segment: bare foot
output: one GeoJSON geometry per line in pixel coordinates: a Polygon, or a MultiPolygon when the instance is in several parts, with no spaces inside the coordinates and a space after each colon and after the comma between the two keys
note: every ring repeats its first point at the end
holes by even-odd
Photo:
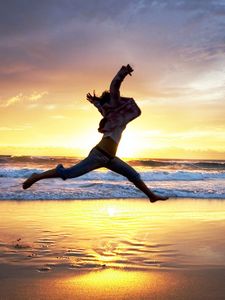
{"type": "Polygon", "coordinates": [[[24,181],[23,185],[23,189],[27,189],[37,181],[36,178],[37,180],[37,173],[33,173],[26,181],[24,181]]]}
{"type": "Polygon", "coordinates": [[[165,197],[161,196],[155,194],[153,197],[149,198],[150,202],[155,203],[153,202],[160,201],[165,201],[170,198],[165,196],[163,196],[165,197]]]}

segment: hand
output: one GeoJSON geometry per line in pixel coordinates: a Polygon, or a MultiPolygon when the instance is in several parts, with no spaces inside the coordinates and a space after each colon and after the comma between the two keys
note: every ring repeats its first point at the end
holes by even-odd
{"type": "Polygon", "coordinates": [[[126,69],[127,67],[127,71],[130,76],[132,76],[131,72],[132,73],[134,71],[132,67],[128,64],[127,63],[126,69]]]}
{"type": "Polygon", "coordinates": [[[96,98],[95,91],[94,89],[93,93],[93,97],[89,92],[86,96],[86,99],[92,103],[95,98],[96,98]]]}
{"type": "Polygon", "coordinates": [[[133,69],[132,68],[128,63],[127,66],[125,66],[123,65],[120,70],[120,74],[123,76],[125,76],[129,74],[131,77],[131,72],[133,72],[133,69]]]}

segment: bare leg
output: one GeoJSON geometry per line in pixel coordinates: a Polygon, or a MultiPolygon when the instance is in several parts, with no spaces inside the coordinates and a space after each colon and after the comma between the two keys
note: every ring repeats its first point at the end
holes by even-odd
{"type": "Polygon", "coordinates": [[[160,200],[163,201],[168,199],[168,197],[166,197],[160,196],[152,192],[141,179],[137,181],[133,181],[134,185],[148,196],[150,201],[151,202],[153,203],[160,200]]]}
{"type": "Polygon", "coordinates": [[[27,189],[28,188],[36,182],[43,179],[54,178],[60,177],[61,178],[65,180],[65,179],[78,177],[87,173],[95,169],[99,168],[103,166],[107,160],[104,156],[99,155],[99,151],[92,149],[88,156],[86,158],[75,165],[69,168],[65,168],[61,165],[60,171],[59,173],[57,169],[59,165],[55,168],[41,173],[40,174],[34,173],[23,183],[23,189],[27,189]]]}
{"type": "Polygon", "coordinates": [[[56,169],[52,169],[44,172],[37,174],[39,173],[33,173],[23,184],[23,189],[27,189],[36,182],[43,179],[51,178],[55,178],[60,177],[58,173],[57,174],[56,169]]]}
{"type": "Polygon", "coordinates": [[[117,157],[114,158],[105,166],[109,169],[128,178],[128,180],[132,182],[138,189],[145,193],[145,195],[149,198],[150,202],[154,203],[155,202],[161,200],[163,201],[168,199],[168,197],[166,197],[160,196],[152,192],[141,179],[139,174],[136,171],[136,170],[126,163],[117,157]]]}

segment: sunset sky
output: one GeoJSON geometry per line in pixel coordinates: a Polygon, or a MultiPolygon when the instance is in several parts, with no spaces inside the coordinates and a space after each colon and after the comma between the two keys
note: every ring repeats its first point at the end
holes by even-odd
{"type": "Polygon", "coordinates": [[[121,94],[135,99],[142,111],[142,116],[130,123],[123,135],[118,154],[124,157],[193,158],[225,159],[225,0],[219,0],[128,0],[93,0],[87,1],[65,0],[57,1],[9,0],[1,1],[0,10],[0,144],[0,154],[27,155],[56,155],[85,156],[101,137],[97,130],[101,117],[97,110],[86,101],[86,94],[95,90],[97,94],[108,88],[111,80],[122,64],[130,63],[134,69],[134,74],[123,82],[121,94]]]}

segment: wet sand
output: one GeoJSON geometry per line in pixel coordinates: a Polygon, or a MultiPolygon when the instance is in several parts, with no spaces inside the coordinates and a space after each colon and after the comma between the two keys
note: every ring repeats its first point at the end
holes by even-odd
{"type": "Polygon", "coordinates": [[[179,199],[151,204],[145,199],[125,200],[37,201],[0,201],[1,214],[0,225],[0,299],[93,299],[160,299],[224,299],[225,291],[224,281],[225,275],[225,243],[224,239],[225,225],[225,200],[207,200],[179,199]]]}

